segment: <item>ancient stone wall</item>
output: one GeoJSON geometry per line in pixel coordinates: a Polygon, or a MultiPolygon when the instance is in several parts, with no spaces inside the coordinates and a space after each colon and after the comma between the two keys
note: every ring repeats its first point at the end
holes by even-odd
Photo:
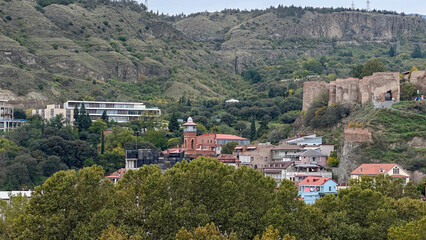
{"type": "Polygon", "coordinates": [[[346,103],[351,104],[355,102],[359,102],[359,79],[357,78],[349,78],[345,79],[337,79],[336,82],[336,98],[335,102],[340,103],[346,103]]]}
{"type": "MultiPolygon", "coordinates": [[[[363,104],[371,102],[385,102],[387,93],[389,95],[389,99],[398,102],[400,99],[400,80],[398,72],[378,72],[380,73],[375,73],[371,76],[367,76],[362,79],[355,78],[337,79],[329,83],[323,82],[304,82],[303,107],[302,111],[306,111],[315,99],[321,92],[328,91],[329,93],[329,105],[336,103],[344,103],[348,104],[361,103],[363,104]]],[[[418,77],[417,76],[415,81],[420,85],[425,85],[426,75],[418,77]]]]}
{"type": "Polygon", "coordinates": [[[418,90],[422,90],[423,94],[426,93],[426,70],[424,71],[414,71],[411,73],[410,82],[414,84],[418,90]]]}
{"type": "Polygon", "coordinates": [[[381,72],[379,73],[375,73],[371,76],[368,77],[369,82],[369,86],[371,93],[371,101],[376,102],[384,102],[386,93],[390,91],[392,100],[397,102],[400,101],[400,78],[398,72],[381,72]]]}
{"type": "Polygon", "coordinates": [[[304,83],[303,92],[303,106],[302,111],[306,111],[312,103],[316,98],[319,95],[324,92],[327,92],[329,84],[327,82],[319,81],[309,81],[304,83]]]}
{"type": "Polygon", "coordinates": [[[371,132],[366,128],[348,128],[344,130],[344,141],[347,142],[356,142],[360,143],[365,142],[371,142],[372,140],[371,132]]]}

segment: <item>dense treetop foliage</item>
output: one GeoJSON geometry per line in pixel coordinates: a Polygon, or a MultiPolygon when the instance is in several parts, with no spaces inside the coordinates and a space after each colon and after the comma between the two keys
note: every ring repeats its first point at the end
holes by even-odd
{"type": "Polygon", "coordinates": [[[121,239],[279,239],[280,235],[287,239],[325,239],[386,239],[389,232],[389,237],[397,237],[396,232],[413,235],[420,239],[412,230],[422,226],[426,212],[426,204],[418,199],[418,193],[409,186],[404,187],[401,183],[382,176],[376,179],[364,178],[358,182],[353,182],[351,187],[340,191],[338,196],[328,195],[311,205],[307,205],[299,199],[297,189],[293,182],[284,180],[277,191],[274,180],[251,168],[242,167],[237,169],[219,162],[215,159],[199,158],[188,163],[182,162],[162,174],[157,165],[144,166],[138,170],[129,170],[118,184],[114,186],[109,180],[103,180],[104,172],[101,166],[93,166],[76,171],[70,170],[57,172],[41,186],[36,187],[30,202],[18,197],[12,200],[12,205],[1,204],[0,213],[5,215],[5,219],[0,221],[0,236],[7,239],[111,239],[107,236],[116,236],[121,239]]]}

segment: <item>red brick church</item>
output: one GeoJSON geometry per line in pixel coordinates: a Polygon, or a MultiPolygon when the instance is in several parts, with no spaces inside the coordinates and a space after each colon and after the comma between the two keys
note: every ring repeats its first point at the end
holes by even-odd
{"type": "Polygon", "coordinates": [[[194,123],[191,117],[188,117],[187,123],[183,124],[184,138],[184,142],[183,149],[185,152],[185,156],[191,158],[195,158],[201,156],[215,157],[220,154],[223,145],[230,142],[236,142],[240,145],[249,145],[251,140],[233,135],[227,134],[205,133],[201,135],[197,136],[197,124],[194,123]]]}

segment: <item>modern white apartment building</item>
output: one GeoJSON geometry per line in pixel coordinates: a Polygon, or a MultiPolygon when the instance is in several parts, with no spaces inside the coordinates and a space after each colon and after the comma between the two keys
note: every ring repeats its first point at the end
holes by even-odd
{"type": "Polygon", "coordinates": [[[119,123],[123,123],[138,119],[141,115],[146,114],[152,114],[153,116],[157,116],[161,115],[161,110],[158,108],[150,108],[146,107],[143,103],[127,102],[114,102],[92,101],[77,101],[71,100],[64,103],[62,108],[58,105],[48,105],[46,109],[41,109],[33,110],[32,113],[41,115],[45,119],[50,119],[59,114],[63,114],[66,119],[68,123],[73,123],[74,109],[76,105],[79,110],[83,103],[92,121],[99,119],[102,115],[105,110],[109,120],[113,120],[119,123]]]}
{"type": "Polygon", "coordinates": [[[18,119],[14,119],[14,110],[13,106],[10,105],[7,100],[1,100],[0,98],[0,131],[7,131],[11,129],[21,126],[24,122],[25,124],[26,120],[18,119]]]}

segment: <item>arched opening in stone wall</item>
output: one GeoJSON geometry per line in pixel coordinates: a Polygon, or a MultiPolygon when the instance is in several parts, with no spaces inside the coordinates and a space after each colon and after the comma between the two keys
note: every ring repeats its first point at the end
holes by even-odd
{"type": "Polygon", "coordinates": [[[194,149],[194,139],[192,139],[191,142],[191,149],[194,149]]]}
{"type": "Polygon", "coordinates": [[[385,95],[385,101],[392,101],[392,92],[390,89],[385,95]]]}

